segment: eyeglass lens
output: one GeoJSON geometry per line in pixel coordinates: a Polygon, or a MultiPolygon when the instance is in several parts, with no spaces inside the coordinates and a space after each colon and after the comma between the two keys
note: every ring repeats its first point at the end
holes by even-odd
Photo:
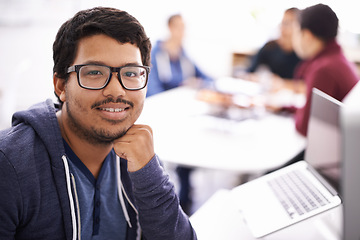
{"type": "MultiPolygon", "coordinates": [[[[79,75],[79,80],[81,85],[85,87],[92,88],[100,88],[104,87],[109,79],[111,71],[109,67],[104,66],[92,65],[85,65],[80,68],[79,75]]],[[[123,84],[125,88],[130,89],[136,89],[143,88],[146,83],[147,76],[147,72],[145,68],[138,66],[128,66],[120,69],[120,77],[123,84]]]]}

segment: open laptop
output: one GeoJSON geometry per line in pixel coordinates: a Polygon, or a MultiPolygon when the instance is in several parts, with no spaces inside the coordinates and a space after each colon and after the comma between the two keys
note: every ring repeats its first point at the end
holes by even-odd
{"type": "MultiPolygon", "coordinates": [[[[341,200],[336,190],[306,161],[300,161],[248,182],[239,186],[233,190],[234,198],[244,221],[251,231],[254,237],[259,238],[335,207],[341,204],[341,200]]],[[[333,158],[333,156],[339,154],[338,146],[334,147],[337,143],[338,139],[329,138],[327,131],[334,132],[333,127],[340,128],[338,117],[341,103],[322,92],[314,88],[312,95],[312,105],[309,122],[308,143],[307,149],[311,150],[306,154],[306,158],[312,158],[311,163],[316,163],[317,159],[321,165],[326,163],[323,158],[333,158]],[[328,116],[321,120],[329,123],[329,127],[325,127],[322,132],[310,125],[318,125],[318,116],[328,116]],[[322,152],[321,155],[316,154],[315,159],[311,154],[314,148],[318,148],[316,152],[322,152]]]]}

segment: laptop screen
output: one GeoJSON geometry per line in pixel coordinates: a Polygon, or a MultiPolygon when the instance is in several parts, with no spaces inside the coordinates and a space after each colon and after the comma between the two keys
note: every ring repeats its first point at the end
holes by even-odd
{"type": "Polygon", "coordinates": [[[341,135],[339,118],[339,114],[342,103],[319,90],[314,87],[312,95],[312,102],[307,137],[307,147],[305,153],[305,160],[329,181],[335,189],[339,190],[340,169],[341,147],[341,135]]]}

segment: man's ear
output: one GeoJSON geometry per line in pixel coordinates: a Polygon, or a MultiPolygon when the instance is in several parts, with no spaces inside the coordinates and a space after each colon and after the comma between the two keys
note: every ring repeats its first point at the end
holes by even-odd
{"type": "Polygon", "coordinates": [[[62,102],[64,102],[66,101],[65,92],[65,79],[64,79],[57,77],[57,73],[55,72],[53,76],[53,81],[55,94],[57,95],[62,102]]]}

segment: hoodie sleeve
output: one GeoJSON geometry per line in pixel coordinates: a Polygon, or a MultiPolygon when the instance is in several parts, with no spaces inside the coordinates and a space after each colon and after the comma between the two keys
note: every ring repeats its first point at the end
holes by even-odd
{"type": "Polygon", "coordinates": [[[169,181],[169,177],[160,165],[156,154],[153,159],[143,168],[136,172],[129,173],[131,179],[133,184],[133,191],[135,200],[138,210],[140,223],[145,239],[158,239],[181,240],[186,239],[188,240],[197,239],[195,232],[191,225],[187,216],[180,207],[178,199],[174,190],[174,185],[169,181]]]}
{"type": "Polygon", "coordinates": [[[16,175],[14,168],[0,150],[0,176],[2,176],[0,183],[1,200],[0,203],[0,235],[2,239],[13,239],[16,233],[16,229],[19,224],[20,211],[22,204],[19,197],[21,194],[16,175]]]}

